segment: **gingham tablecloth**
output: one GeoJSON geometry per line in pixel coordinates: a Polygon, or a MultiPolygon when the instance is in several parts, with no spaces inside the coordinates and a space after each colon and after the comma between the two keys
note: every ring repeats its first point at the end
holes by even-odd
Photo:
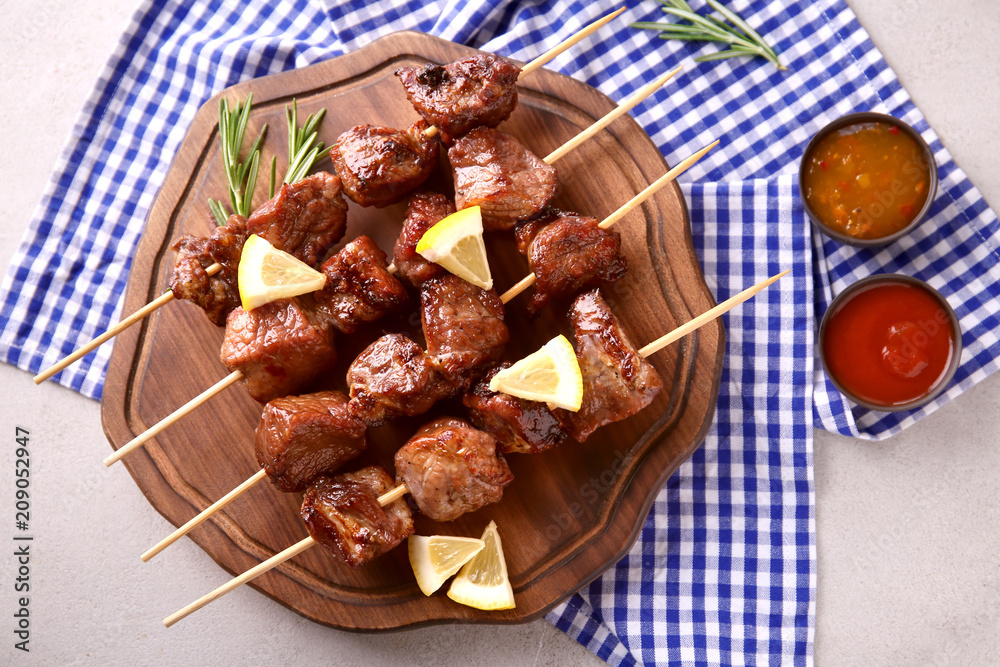
{"type": "MultiPolygon", "coordinates": [[[[793,274],[727,316],[727,352],[716,420],[704,444],[660,492],[635,548],[619,564],[549,614],[548,619],[610,663],[754,664],[811,662],[816,574],[812,473],[812,427],[877,439],[906,427],[987,376],[997,367],[997,218],[939,141],[844,2],[837,0],[728,3],[775,45],[789,71],[780,72],[760,58],[693,64],[692,57],[717,50],[717,46],[665,42],[626,23],[661,19],[657,3],[635,1],[622,18],[548,65],[621,100],[672,65],[685,63],[684,73],[632,112],[673,164],[718,137],[723,143],[681,178],[706,278],[719,301],[785,267],[793,274]],[[815,323],[835,293],[861,276],[895,270],[927,279],[955,306],[965,332],[962,364],[952,388],[922,411],[889,415],[858,410],[842,399],[813,360],[815,323]],[[795,174],[802,150],[813,133],[835,116],[872,109],[900,117],[921,132],[934,151],[941,181],[931,217],[912,235],[879,251],[852,249],[812,235],[799,203],[795,174]]],[[[117,321],[131,259],[152,201],[197,109],[218,90],[246,79],[303,66],[344,53],[394,30],[415,29],[526,61],[616,7],[614,2],[305,1],[197,2],[147,1],[137,10],[80,116],[0,290],[0,353],[7,362],[37,373],[117,321]]],[[[98,399],[111,348],[106,346],[58,376],[59,383],[98,399]]]]}

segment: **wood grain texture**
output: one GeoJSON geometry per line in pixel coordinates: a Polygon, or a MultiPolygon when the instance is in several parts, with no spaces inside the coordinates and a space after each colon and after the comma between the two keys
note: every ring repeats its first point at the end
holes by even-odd
{"type": "MultiPolygon", "coordinates": [[[[427,598],[416,587],[404,546],[355,571],[315,547],[259,578],[251,585],[304,616],[335,627],[362,630],[393,629],[442,622],[520,622],[537,618],[616,562],[634,542],[654,498],[668,477],[701,443],[715,411],[724,345],[723,326],[717,320],[650,358],[667,385],[651,406],[628,420],[602,428],[584,444],[569,442],[541,454],[507,456],[515,478],[500,503],[442,525],[417,515],[417,533],[478,536],[491,518],[498,522],[518,607],[503,612],[484,612],[453,603],[441,591],[427,598]]],[[[469,54],[471,49],[417,33],[396,33],[349,54],[310,67],[240,84],[221,93],[233,100],[255,93],[249,136],[266,121],[271,129],[260,164],[268,166],[273,151],[285,165],[284,105],[297,98],[300,116],[328,107],[320,138],[330,145],[342,131],[363,122],[404,128],[418,119],[392,73],[399,65],[451,61],[469,54]]],[[[194,305],[177,301],[118,337],[104,391],[101,415],[111,446],[117,448],[228,373],[218,358],[223,334],[194,305]]],[[[251,440],[262,408],[235,385],[123,460],[149,502],[172,523],[179,526],[257,471],[251,440]]],[[[604,295],[635,343],[640,347],[713,306],[692,247],[685,202],[673,183],[617,224],[631,271],[604,295]]],[[[130,313],[166,289],[173,260],[170,243],[183,233],[207,234],[212,226],[206,199],[226,196],[216,129],[217,98],[199,111],[155,202],[135,259],[124,308],[130,313]]],[[[667,170],[659,150],[631,118],[625,117],[557,163],[561,187],[555,204],[602,219],[667,170]]],[[[189,534],[224,569],[237,575],[307,535],[298,514],[300,494],[284,494],[263,482],[189,534]]],[[[612,109],[615,103],[587,85],[542,69],[521,81],[519,107],[501,129],[515,135],[539,155],[547,154],[612,109]]],[[[564,311],[550,309],[534,322],[526,319],[524,294],[506,306],[513,339],[504,357],[512,361],[534,350],[557,333],[570,333],[564,311]]],[[[459,401],[450,401],[423,418],[403,419],[369,432],[370,450],[351,469],[376,462],[392,471],[392,455],[424,421],[440,414],[465,415],[459,401]]],[[[351,204],[346,241],[363,232],[391,252],[406,205],[367,210],[351,204]]],[[[420,341],[418,316],[411,314],[338,341],[339,365],[319,386],[344,390],[346,366],[365,345],[384,331],[410,332],[420,341]]],[[[501,292],[529,272],[510,237],[497,234],[486,238],[496,283],[501,292]]],[[[431,185],[451,193],[450,177],[442,166],[431,185]]]]}

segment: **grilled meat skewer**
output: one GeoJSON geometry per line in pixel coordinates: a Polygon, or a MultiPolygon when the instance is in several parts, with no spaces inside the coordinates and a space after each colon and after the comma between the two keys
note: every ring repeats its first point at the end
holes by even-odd
{"type": "Polygon", "coordinates": [[[521,72],[520,68],[501,56],[487,53],[479,53],[442,66],[430,64],[419,67],[401,67],[394,73],[400,80],[410,102],[427,123],[440,128],[442,140],[446,143],[478,126],[495,127],[507,118],[517,105],[517,90],[515,85],[521,72]]]}
{"type": "Polygon", "coordinates": [[[427,180],[437,165],[439,153],[438,140],[425,134],[428,124],[420,121],[404,131],[369,125],[359,125],[341,134],[329,153],[343,184],[346,195],[361,206],[374,206],[380,208],[399,201],[427,180]]]}

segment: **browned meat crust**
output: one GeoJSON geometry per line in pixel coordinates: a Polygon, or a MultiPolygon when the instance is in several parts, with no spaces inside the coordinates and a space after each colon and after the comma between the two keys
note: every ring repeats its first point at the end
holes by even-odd
{"type": "Polygon", "coordinates": [[[493,362],[499,359],[509,338],[509,331],[504,322],[504,306],[495,291],[481,289],[450,273],[425,282],[421,290],[421,317],[427,352],[433,364],[451,384],[464,390],[493,362]]]}
{"type": "Polygon", "coordinates": [[[482,208],[484,229],[491,231],[511,229],[518,221],[530,219],[542,212],[556,194],[557,180],[556,170],[526,148],[514,136],[480,126],[455,142],[448,152],[454,175],[457,209],[462,209],[477,205],[482,208]]]}
{"type": "Polygon", "coordinates": [[[416,246],[424,234],[435,224],[455,212],[455,205],[444,195],[428,193],[417,193],[410,199],[401,231],[394,248],[394,261],[399,277],[418,289],[426,281],[444,273],[443,267],[427,260],[416,252],[416,246]]]}
{"type": "Polygon", "coordinates": [[[290,396],[273,399],[265,405],[261,419],[255,433],[255,451],[257,461],[277,488],[285,492],[302,491],[314,479],[320,475],[334,472],[345,463],[360,455],[366,448],[366,427],[363,422],[351,416],[347,409],[348,397],[339,391],[324,391],[300,396],[290,396]]]}
{"type": "Polygon", "coordinates": [[[277,248],[289,253],[311,266],[317,265],[325,256],[329,249],[343,237],[346,227],[347,204],[343,198],[340,178],[325,172],[318,172],[290,184],[284,184],[276,196],[262,205],[252,213],[247,223],[248,233],[260,236],[277,248]]]}
{"type": "Polygon", "coordinates": [[[393,488],[392,479],[385,470],[376,465],[353,472],[332,477],[320,476],[305,492],[300,513],[311,536],[326,548],[333,557],[353,567],[359,567],[393,548],[414,532],[411,512],[404,499],[398,499],[385,507],[379,506],[378,497],[393,488]]]}
{"type": "Polygon", "coordinates": [[[359,327],[402,309],[410,300],[403,284],[387,271],[388,257],[369,237],[362,235],[324,262],[320,269],[328,278],[322,289],[309,295],[315,310],[320,316],[328,318],[339,331],[346,334],[355,332],[359,327]]]}
{"type": "Polygon", "coordinates": [[[465,513],[477,510],[502,498],[503,488],[513,480],[513,476],[501,454],[496,451],[496,440],[489,434],[474,428],[462,420],[442,417],[427,424],[397,452],[395,459],[397,482],[405,485],[422,513],[436,521],[451,521],[465,513]]]}
{"type": "Polygon", "coordinates": [[[427,137],[424,133],[428,126],[426,122],[420,121],[405,131],[369,125],[359,125],[341,134],[329,153],[348,197],[362,206],[383,207],[401,200],[410,192],[425,182],[437,165],[439,154],[439,143],[436,137],[427,137]]]}
{"type": "Polygon", "coordinates": [[[336,360],[332,329],[328,323],[316,321],[301,305],[297,299],[280,299],[248,311],[238,307],[231,312],[227,320],[221,355],[222,361],[230,371],[239,370],[244,374],[243,380],[250,394],[255,400],[264,403],[278,397],[297,393],[309,382],[333,366],[336,360]]]}
{"type": "Polygon", "coordinates": [[[395,73],[400,80],[408,98],[418,113],[431,125],[437,126],[442,131],[442,139],[447,143],[477,126],[495,127],[510,115],[517,105],[516,83],[521,69],[501,56],[487,53],[480,53],[442,66],[428,64],[420,68],[408,67],[399,68],[395,73]]]}
{"type": "Polygon", "coordinates": [[[569,434],[578,442],[582,442],[601,426],[628,418],[647,406],[661,390],[663,383],[653,366],[640,357],[598,291],[594,290],[579,296],[574,302],[569,313],[577,343],[576,349],[584,384],[582,409],[575,413],[559,409],[556,414],[569,434]]]}
{"type": "Polygon", "coordinates": [[[494,369],[478,382],[463,398],[463,403],[467,407],[472,424],[496,437],[500,450],[504,453],[539,453],[565,440],[567,435],[556,418],[544,403],[527,400],[489,390],[490,380],[498,371],[511,365],[505,362],[494,369]]]}
{"type": "Polygon", "coordinates": [[[616,231],[602,229],[596,219],[556,211],[553,215],[521,225],[517,229],[518,248],[527,255],[532,270],[536,277],[536,291],[529,305],[529,312],[536,314],[553,299],[567,298],[584,288],[608,284],[625,276],[628,266],[620,251],[620,236],[616,231]]]}
{"type": "Polygon", "coordinates": [[[438,400],[456,394],[458,390],[447,382],[433,366],[429,357],[415,342],[400,334],[390,334],[381,337],[361,352],[348,369],[347,376],[351,399],[349,405],[350,413],[371,426],[377,426],[394,417],[419,415],[427,411],[438,400]]]}
{"type": "Polygon", "coordinates": [[[176,298],[189,300],[201,307],[212,322],[219,326],[224,326],[228,314],[241,303],[237,280],[237,271],[243,246],[248,234],[246,227],[247,220],[241,216],[233,215],[227,221],[225,225],[216,227],[208,238],[191,235],[182,236],[170,246],[178,254],[170,282],[170,288],[176,298]],[[218,262],[223,268],[213,276],[206,274],[206,268],[218,262]]]}

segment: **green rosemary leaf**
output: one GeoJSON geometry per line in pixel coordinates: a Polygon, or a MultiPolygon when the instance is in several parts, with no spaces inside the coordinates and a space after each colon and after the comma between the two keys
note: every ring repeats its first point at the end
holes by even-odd
{"type": "Polygon", "coordinates": [[[660,39],[674,39],[682,41],[709,41],[729,44],[731,48],[696,58],[700,62],[723,59],[736,56],[761,56],[773,63],[780,70],[786,70],[775,50],[766,42],[762,36],[734,12],[727,8],[718,0],[706,0],[709,7],[720,15],[696,13],[685,0],[658,0],[662,6],[661,11],[679,20],[671,22],[639,22],[631,24],[634,28],[660,31],[660,39]]]}
{"type": "Polygon", "coordinates": [[[268,128],[266,122],[262,127],[260,132],[254,142],[249,149],[248,154],[252,154],[256,151],[260,151],[262,147],[268,128]]]}
{"type": "Polygon", "coordinates": [[[272,160],[270,169],[269,188],[269,192],[268,199],[272,199],[275,195],[275,180],[276,176],[277,160],[276,155],[272,155],[272,160]]]}
{"type": "Polygon", "coordinates": [[[209,197],[209,206],[211,213],[217,224],[217,226],[223,226],[227,221],[229,216],[228,212],[223,204],[209,197]]]}
{"type": "Polygon", "coordinates": [[[705,62],[723,59],[736,56],[759,55],[763,56],[764,54],[758,51],[749,51],[745,49],[730,49],[694,58],[696,62],[705,62]]]}
{"type": "Polygon", "coordinates": [[[720,28],[715,24],[698,14],[691,12],[670,8],[665,8],[664,12],[692,22],[697,27],[710,34],[725,38],[728,33],[720,28]]]}
{"type": "MultiPolygon", "coordinates": [[[[246,217],[250,214],[259,165],[260,155],[268,127],[264,124],[248,152],[250,159],[246,162],[241,162],[239,157],[245,133],[249,123],[249,118],[252,102],[252,94],[248,94],[246,101],[230,106],[229,100],[221,99],[219,105],[219,133],[223,166],[229,189],[229,199],[235,213],[246,217]]],[[[212,214],[216,216],[220,212],[225,212],[225,207],[217,202],[212,214]]]]}
{"type": "Polygon", "coordinates": [[[286,116],[286,122],[288,130],[288,158],[290,162],[297,151],[297,100],[293,98],[292,107],[285,106],[286,116]]]}
{"type": "Polygon", "coordinates": [[[693,41],[704,41],[724,43],[729,44],[728,40],[712,36],[698,35],[694,35],[683,33],[664,33],[658,36],[666,40],[693,41]]]}
{"type": "Polygon", "coordinates": [[[290,109],[286,105],[286,121],[288,125],[289,146],[288,163],[283,183],[292,183],[306,176],[321,157],[324,146],[323,142],[318,142],[318,128],[325,115],[326,109],[322,109],[314,114],[308,115],[302,128],[298,126],[297,102],[294,98],[290,109]]]}
{"type": "Polygon", "coordinates": [[[326,109],[322,107],[315,115],[311,114],[307,119],[306,123],[303,127],[303,133],[307,135],[311,134],[316,131],[325,116],[326,109]]]}
{"type": "Polygon", "coordinates": [[[708,4],[737,28],[744,32],[752,41],[756,43],[776,59],[777,55],[763,39],[759,33],[755,30],[740,17],[716,0],[707,0],[708,4]]]}
{"type": "Polygon", "coordinates": [[[260,152],[256,151],[251,155],[247,177],[244,204],[245,213],[243,213],[244,217],[248,217],[251,211],[252,201],[252,197],[255,187],[258,173],[260,152]]]}

